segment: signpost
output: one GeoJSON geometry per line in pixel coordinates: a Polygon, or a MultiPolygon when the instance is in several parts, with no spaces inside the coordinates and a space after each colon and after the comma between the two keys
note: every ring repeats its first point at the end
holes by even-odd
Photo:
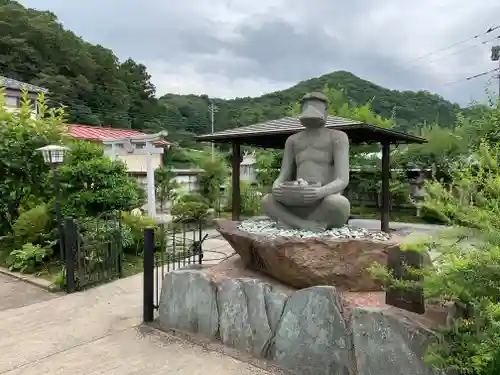
{"type": "Polygon", "coordinates": [[[104,140],[103,144],[110,147],[105,149],[105,154],[115,159],[119,159],[120,156],[145,155],[146,159],[147,181],[148,215],[156,219],[156,200],[154,174],[154,170],[152,160],[152,155],[160,154],[164,153],[164,147],[156,147],[155,143],[161,141],[168,133],[164,131],[154,134],[148,134],[140,136],[130,136],[118,139],[112,139],[104,140]]]}

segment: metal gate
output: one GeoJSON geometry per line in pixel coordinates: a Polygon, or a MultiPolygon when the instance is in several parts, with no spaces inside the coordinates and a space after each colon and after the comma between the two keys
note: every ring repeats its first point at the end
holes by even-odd
{"type": "Polygon", "coordinates": [[[207,234],[203,235],[203,222],[197,222],[188,224],[162,224],[156,227],[145,228],[144,233],[144,307],[144,319],[147,323],[153,320],[154,310],[159,308],[159,295],[162,281],[166,273],[195,264],[202,264],[203,258],[203,241],[207,238],[207,234]]]}
{"type": "Polygon", "coordinates": [[[122,277],[123,273],[122,264],[123,259],[122,246],[121,216],[119,212],[104,213],[96,217],[77,220],[70,218],[66,218],[64,227],[65,263],[66,289],[68,293],[84,289],[122,277]]]}

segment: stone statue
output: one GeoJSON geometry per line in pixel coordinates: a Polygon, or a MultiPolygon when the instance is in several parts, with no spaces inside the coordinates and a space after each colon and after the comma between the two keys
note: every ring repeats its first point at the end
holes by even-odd
{"type": "Polygon", "coordinates": [[[286,140],[280,174],[273,185],[271,194],[264,196],[262,200],[262,207],[266,215],[288,227],[299,229],[317,231],[341,227],[346,224],[350,215],[350,204],[347,198],[341,194],[349,182],[349,141],[347,136],[344,132],[325,128],[328,105],[327,98],[321,93],[309,93],[304,96],[301,102],[301,111],[300,122],[306,129],[296,134],[292,135],[286,140]]]}

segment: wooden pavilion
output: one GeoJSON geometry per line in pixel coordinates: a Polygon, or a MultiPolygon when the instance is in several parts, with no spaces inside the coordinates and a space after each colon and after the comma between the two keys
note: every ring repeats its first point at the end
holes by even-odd
{"type": "MultiPolygon", "coordinates": [[[[240,178],[241,145],[246,145],[261,148],[283,149],[287,138],[291,135],[304,129],[301,124],[298,117],[286,117],[281,119],[269,121],[248,126],[231,129],[204,135],[197,136],[196,140],[200,142],[232,143],[232,220],[239,220],[241,211],[240,178]]],[[[382,151],[382,194],[381,217],[381,231],[389,232],[390,196],[389,192],[390,170],[390,146],[401,144],[421,144],[427,142],[423,138],[404,133],[367,124],[356,121],[334,116],[328,116],[326,127],[343,131],[348,135],[351,144],[367,144],[380,143],[382,151]]]]}

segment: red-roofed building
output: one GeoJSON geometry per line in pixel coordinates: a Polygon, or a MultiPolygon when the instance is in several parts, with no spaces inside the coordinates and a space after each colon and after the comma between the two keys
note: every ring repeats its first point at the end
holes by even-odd
{"type": "MultiPolygon", "coordinates": [[[[126,129],[120,129],[94,126],[73,124],[67,124],[68,130],[71,137],[75,139],[101,143],[105,140],[121,139],[125,137],[145,136],[147,134],[136,130],[126,129]]],[[[119,156],[126,164],[130,173],[141,176],[145,176],[147,172],[146,155],[125,155],[127,156],[119,156]]],[[[152,155],[153,168],[155,169],[163,165],[163,159],[161,154],[152,155]]],[[[169,148],[169,141],[163,140],[156,143],[157,147],[169,148]]]]}

